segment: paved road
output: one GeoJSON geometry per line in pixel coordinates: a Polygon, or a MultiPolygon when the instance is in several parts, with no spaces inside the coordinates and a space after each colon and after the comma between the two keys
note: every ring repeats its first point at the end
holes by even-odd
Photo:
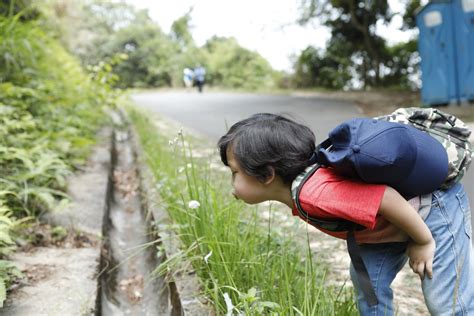
{"type": "MultiPolygon", "coordinates": [[[[362,115],[361,111],[354,105],[348,102],[325,99],[317,97],[301,97],[266,95],[250,94],[216,93],[208,93],[198,94],[194,92],[177,92],[143,93],[134,95],[133,99],[137,105],[158,112],[198,131],[206,135],[215,141],[226,132],[227,127],[240,120],[258,112],[283,113],[289,114],[294,118],[310,126],[316,134],[318,141],[322,141],[329,131],[339,122],[362,115]]],[[[470,199],[471,209],[474,209],[474,166],[472,166],[463,181],[470,199]]],[[[474,223],[474,217],[470,220],[474,223]]]]}
{"type": "Polygon", "coordinates": [[[251,94],[211,93],[198,94],[193,92],[167,92],[165,93],[142,93],[133,96],[134,101],[141,106],[163,114],[180,122],[216,140],[225,133],[227,127],[240,120],[258,112],[283,113],[289,114],[294,118],[312,127],[319,139],[326,135],[336,123],[353,117],[362,115],[358,108],[347,102],[300,97],[259,95],[251,94]]]}

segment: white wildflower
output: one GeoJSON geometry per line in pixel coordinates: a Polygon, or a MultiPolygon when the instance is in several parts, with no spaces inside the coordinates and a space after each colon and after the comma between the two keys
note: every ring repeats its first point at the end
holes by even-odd
{"type": "Polygon", "coordinates": [[[209,256],[210,258],[212,254],[212,249],[204,258],[204,260],[206,263],[207,265],[208,263],[209,256]]]}
{"type": "Polygon", "coordinates": [[[223,294],[227,309],[227,313],[226,316],[231,316],[234,308],[234,306],[228,294],[229,293],[225,293],[223,294]]]}
{"type": "Polygon", "coordinates": [[[190,163],[188,163],[187,166],[187,168],[192,168],[192,164],[190,163]]]}
{"type": "Polygon", "coordinates": [[[168,146],[174,146],[174,141],[173,140],[169,140],[168,144],[170,145],[168,146]]]}
{"type": "Polygon", "coordinates": [[[181,136],[183,135],[183,128],[180,128],[178,132],[178,135],[181,136]]]}
{"type": "Polygon", "coordinates": [[[185,168],[186,167],[182,167],[178,168],[177,172],[178,170],[178,173],[180,173],[184,172],[185,168]]]}
{"type": "Polygon", "coordinates": [[[200,207],[200,203],[199,202],[195,200],[192,200],[188,202],[188,207],[191,209],[196,209],[200,207]]]}

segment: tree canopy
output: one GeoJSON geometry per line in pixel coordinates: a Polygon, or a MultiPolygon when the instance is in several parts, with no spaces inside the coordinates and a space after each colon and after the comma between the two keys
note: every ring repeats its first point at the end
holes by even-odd
{"type": "MultiPolygon", "coordinates": [[[[376,33],[377,25],[389,23],[395,14],[390,8],[387,0],[301,0],[302,8],[299,23],[305,24],[316,19],[329,28],[332,36],[327,45],[326,52],[319,52],[319,59],[309,68],[313,68],[312,75],[334,77],[341,73],[341,69],[345,69],[341,78],[332,84],[324,79],[312,80],[316,83],[326,82],[323,86],[331,88],[340,88],[343,80],[348,85],[349,79],[361,82],[363,88],[395,86],[406,88],[410,86],[409,74],[416,71],[416,41],[411,41],[390,47],[384,38],[376,33]],[[329,66],[325,63],[320,63],[321,59],[325,61],[333,59],[342,64],[329,66]],[[323,69],[330,71],[324,73],[323,69]]],[[[420,4],[419,0],[409,0],[405,2],[404,23],[403,29],[415,28],[413,12],[420,4]]],[[[295,69],[301,68],[309,62],[304,58],[298,58],[295,69]]],[[[296,83],[300,79],[296,78],[296,83]]]]}
{"type": "Polygon", "coordinates": [[[113,71],[120,78],[117,84],[121,87],[159,87],[163,86],[178,87],[182,86],[182,72],[185,67],[194,68],[198,63],[207,69],[206,81],[211,84],[227,87],[253,89],[264,86],[271,86],[274,71],[268,62],[256,52],[251,51],[243,47],[233,38],[213,38],[200,48],[192,38],[192,9],[173,22],[169,34],[165,34],[156,22],[152,20],[146,10],[138,10],[125,2],[83,1],[65,2],[65,6],[56,1],[51,4],[50,12],[54,27],[61,30],[58,36],[70,50],[74,54],[79,57],[83,65],[91,65],[124,53],[129,57],[113,67],[113,71]]]}
{"type": "MultiPolygon", "coordinates": [[[[263,87],[267,88],[282,84],[286,87],[306,88],[317,87],[332,89],[394,87],[405,89],[414,87],[411,77],[418,72],[418,56],[416,50],[416,39],[391,46],[376,30],[380,25],[388,23],[397,15],[403,17],[403,30],[415,28],[414,11],[420,6],[420,0],[404,0],[405,8],[400,12],[393,12],[387,0],[300,0],[302,9],[299,23],[304,24],[316,21],[329,28],[331,36],[324,49],[308,47],[295,56],[293,72],[285,75],[272,69],[271,65],[258,53],[242,47],[235,38],[214,37],[201,46],[197,45],[192,35],[192,8],[173,22],[168,34],[164,32],[156,22],[152,20],[146,10],[140,10],[125,2],[90,0],[65,1],[51,0],[42,0],[42,11],[49,15],[47,27],[64,45],[71,52],[78,57],[84,66],[95,65],[119,55],[128,55],[127,59],[113,66],[113,72],[120,77],[116,84],[121,87],[181,87],[184,67],[192,68],[199,64],[207,69],[206,81],[210,84],[232,88],[254,89],[263,87]],[[282,77],[290,80],[281,81],[282,77]]],[[[9,1],[0,2],[0,12],[19,11],[31,4],[29,0],[16,1],[12,8],[9,1]]],[[[34,17],[34,9],[29,14],[34,17]]]]}

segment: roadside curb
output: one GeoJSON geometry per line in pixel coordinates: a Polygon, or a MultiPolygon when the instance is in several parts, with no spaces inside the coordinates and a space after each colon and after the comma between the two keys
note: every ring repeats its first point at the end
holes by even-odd
{"type": "Polygon", "coordinates": [[[67,192],[71,199],[71,202],[66,209],[55,210],[43,216],[42,220],[55,225],[60,225],[69,229],[84,232],[101,238],[102,230],[103,215],[106,205],[111,183],[111,175],[113,164],[113,148],[114,130],[112,126],[102,129],[99,133],[100,140],[94,147],[84,171],[76,174],[68,181],[68,188],[67,192]]]}
{"type": "MultiPolygon", "coordinates": [[[[179,238],[171,227],[172,221],[165,210],[161,206],[161,200],[156,188],[152,172],[148,166],[144,152],[139,141],[138,135],[134,128],[133,124],[130,123],[131,136],[136,156],[136,163],[140,180],[142,198],[144,210],[149,213],[147,214],[156,224],[166,258],[171,258],[180,253],[181,244],[179,238]]],[[[192,264],[188,261],[184,266],[190,267],[185,271],[181,271],[171,274],[169,284],[170,298],[172,306],[172,315],[214,315],[212,308],[206,304],[206,299],[200,295],[200,285],[199,280],[196,274],[192,269],[192,264]]]]}

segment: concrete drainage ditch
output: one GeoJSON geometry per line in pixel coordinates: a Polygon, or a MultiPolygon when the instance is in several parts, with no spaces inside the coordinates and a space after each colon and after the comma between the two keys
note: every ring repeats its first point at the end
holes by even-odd
{"type": "Polygon", "coordinates": [[[171,224],[166,212],[157,206],[158,196],[154,189],[151,173],[143,159],[142,151],[131,126],[123,120],[123,114],[113,116],[116,126],[111,154],[112,167],[103,224],[103,235],[104,239],[101,257],[99,285],[97,300],[96,314],[105,316],[118,315],[212,315],[211,310],[198,297],[199,284],[193,271],[180,272],[170,280],[164,277],[151,277],[152,271],[168,257],[174,255],[179,249],[178,237],[171,231],[166,231],[167,224],[171,224]],[[152,226],[154,221],[159,223],[163,230],[155,233],[152,226]],[[161,239],[160,246],[165,252],[158,256],[156,240],[161,239]]]}
{"type": "Polygon", "coordinates": [[[114,145],[112,150],[113,164],[110,190],[107,196],[108,200],[103,223],[103,234],[104,240],[101,258],[101,274],[99,279],[100,289],[98,301],[100,302],[98,309],[101,315],[108,316],[121,314],[128,315],[164,315],[170,313],[169,292],[167,284],[163,277],[151,278],[151,273],[163,259],[156,256],[156,247],[148,246],[153,240],[150,224],[146,219],[144,210],[141,202],[140,185],[136,167],[133,147],[130,141],[130,134],[126,128],[114,132],[114,145]]]}
{"type": "Polygon", "coordinates": [[[68,191],[72,202],[64,209],[49,213],[42,220],[52,225],[60,225],[75,234],[86,234],[91,241],[81,246],[68,245],[60,247],[40,247],[27,251],[19,251],[10,258],[28,275],[11,293],[0,315],[102,315],[106,316],[113,315],[214,315],[213,311],[199,295],[199,283],[196,274],[191,270],[177,272],[171,276],[151,278],[151,273],[162,261],[177,254],[180,248],[179,238],[169,228],[172,224],[166,212],[160,206],[159,196],[155,189],[154,179],[144,160],[141,148],[131,125],[123,120],[124,114],[113,113],[115,129],[105,128],[99,135],[99,141],[85,167],[68,180],[68,191]],[[160,251],[156,250],[159,242],[160,251]]]}

